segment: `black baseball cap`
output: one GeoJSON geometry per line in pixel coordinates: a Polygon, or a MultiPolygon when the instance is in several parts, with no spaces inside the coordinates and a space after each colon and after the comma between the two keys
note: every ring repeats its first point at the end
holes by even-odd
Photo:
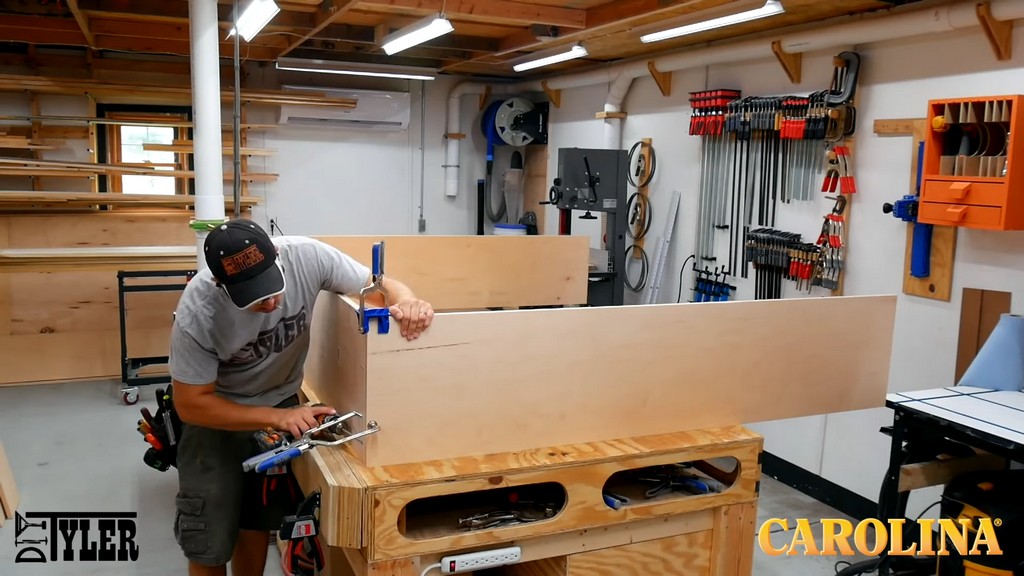
{"type": "Polygon", "coordinates": [[[261,300],[285,292],[285,280],[282,270],[277,263],[277,251],[267,233],[253,221],[245,219],[236,219],[219,224],[209,232],[204,245],[205,259],[214,277],[225,290],[236,307],[244,309],[261,300]]]}

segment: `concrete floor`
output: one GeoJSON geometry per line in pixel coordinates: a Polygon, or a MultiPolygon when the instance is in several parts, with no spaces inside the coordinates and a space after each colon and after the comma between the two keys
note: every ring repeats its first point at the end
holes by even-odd
{"type": "MultiPolygon", "coordinates": [[[[124,575],[157,576],[187,573],[186,564],[171,532],[177,483],[174,470],[162,473],[146,466],[142,460],[146,445],[135,430],[141,406],[146,405],[155,413],[154,386],[143,387],[140,404],[129,407],[121,403],[118,382],[82,382],[0,388],[0,442],[4,444],[21,496],[20,511],[118,511],[137,512],[139,562],[123,564],[82,563],[15,564],[14,520],[7,521],[0,529],[0,574],[7,576],[35,575],[58,576],[124,575]]],[[[838,512],[766,476],[762,485],[757,527],[767,518],[841,518],[838,512]]],[[[758,576],[834,575],[837,558],[792,556],[771,558],[755,548],[754,574],[758,576]]],[[[266,575],[281,575],[277,550],[271,546],[266,575]]],[[[793,532],[772,534],[773,545],[791,541],[793,532]]],[[[816,537],[820,544],[820,525],[816,526],[816,537]]]]}

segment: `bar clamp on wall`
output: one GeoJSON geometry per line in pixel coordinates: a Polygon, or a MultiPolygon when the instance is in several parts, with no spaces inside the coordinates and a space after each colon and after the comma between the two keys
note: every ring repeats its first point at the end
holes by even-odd
{"type": "Polygon", "coordinates": [[[369,332],[370,319],[377,318],[378,333],[385,334],[389,331],[390,310],[386,305],[388,292],[383,285],[384,273],[384,241],[372,245],[372,280],[371,285],[363,288],[360,292],[359,314],[360,332],[365,334],[369,332]],[[384,297],[385,307],[366,309],[366,296],[380,291],[384,297]]]}

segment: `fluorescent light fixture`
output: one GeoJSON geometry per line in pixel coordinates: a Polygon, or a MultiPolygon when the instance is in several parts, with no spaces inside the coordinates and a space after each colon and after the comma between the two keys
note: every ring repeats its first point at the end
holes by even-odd
{"type": "Polygon", "coordinates": [[[531,57],[532,59],[524,61],[514,65],[513,68],[516,72],[521,72],[570,60],[587,56],[588,52],[585,47],[580,44],[577,44],[567,49],[563,47],[554,52],[544,52],[543,55],[536,54],[531,57]]]}
{"type": "Polygon", "coordinates": [[[416,80],[434,80],[436,76],[436,70],[429,68],[388,65],[382,65],[311,59],[281,58],[274,64],[278,70],[346,75],[416,80]]]}
{"type": "Polygon", "coordinates": [[[782,13],[786,10],[778,0],[767,0],[763,7],[755,9],[720,17],[642,36],[641,41],[645,43],[650,43],[710,30],[767,17],[782,13]]]}
{"type": "Polygon", "coordinates": [[[385,37],[383,41],[382,49],[389,55],[393,55],[409,48],[437,38],[454,30],[452,24],[441,14],[428,17],[385,37]]]}
{"type": "MultiPolygon", "coordinates": [[[[241,33],[241,36],[246,42],[250,42],[281,10],[273,0],[252,0],[249,6],[239,15],[237,26],[241,33]]],[[[229,32],[228,36],[230,37],[236,32],[233,27],[229,32]]]]}

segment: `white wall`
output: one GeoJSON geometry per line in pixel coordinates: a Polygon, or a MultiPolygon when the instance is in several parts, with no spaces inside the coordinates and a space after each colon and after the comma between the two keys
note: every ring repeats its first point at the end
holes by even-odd
{"type": "MultiPolygon", "coordinates": [[[[1024,93],[1024,41],[1018,23],[1012,62],[997,62],[980,29],[804,54],[802,84],[793,86],[773,58],[674,73],[672,95],[664,98],[650,78],[636,79],[624,103],[625,119],[621,147],[627,149],[640,138],[651,137],[658,156],[658,171],[650,187],[655,216],[648,242],[662,233],[668,203],[675,189],[683,194],[659,302],[675,302],[680,266],[694,248],[700,162],[700,138],[688,136],[689,92],[712,88],[740,88],[745,95],[803,94],[826,88],[831,80],[833,55],[852,48],[862,55],[854,165],[859,190],[847,213],[850,224],[845,293],[849,295],[898,294],[898,309],[889,385],[890,392],[953,385],[962,288],[971,287],[1013,292],[1012,311],[1019,314],[1024,306],[1024,233],[961,230],[957,248],[952,302],[946,303],[901,294],[906,225],[881,211],[882,203],[897,199],[910,190],[913,147],[910,137],[880,137],[871,132],[874,119],[924,117],[928,99],[1024,93]]],[[[875,501],[888,457],[889,440],[878,429],[891,423],[891,410],[878,409],[752,425],[766,436],[767,450],[875,501]]],[[[561,108],[552,108],[548,171],[549,182],[557,169],[558,147],[603,148],[604,126],[593,114],[603,109],[608,87],[600,85],[563,91],[561,108]]],[[[780,205],[777,227],[801,233],[813,243],[833,202],[822,198],[815,202],[780,205]]],[[[936,491],[918,491],[911,500],[909,513],[915,514],[935,500],[936,491]]],[[[823,334],[808,334],[806,340],[795,345],[820,346],[829,327],[823,324],[823,334]]],[[[752,279],[739,281],[738,299],[752,299],[752,279]]],[[[555,211],[547,206],[547,234],[557,231],[555,211]]],[[[788,285],[784,297],[805,297],[788,285]]],[[[684,300],[692,283],[690,275],[684,275],[684,300]]],[[[574,220],[574,232],[583,233],[578,222],[574,220]]],[[[826,295],[816,290],[811,297],[826,295]]]]}
{"type": "MultiPolygon", "coordinates": [[[[265,172],[280,174],[277,182],[251,185],[249,193],[265,197],[265,204],[254,209],[254,218],[268,226],[272,217],[285,234],[316,235],[386,234],[418,234],[421,208],[427,234],[470,234],[475,228],[475,183],[470,194],[461,194],[455,198],[445,198],[442,191],[444,152],[445,113],[448,93],[454,83],[452,79],[429,81],[361,81],[319,74],[276,76],[270,71],[256,72],[254,82],[402,91],[411,94],[411,116],[408,129],[400,132],[385,132],[319,127],[278,126],[261,134],[256,132],[250,134],[249,144],[277,150],[273,157],[251,159],[250,166],[259,166],[265,161],[265,172]]],[[[247,120],[255,123],[276,121],[275,109],[255,107],[247,120]]],[[[463,171],[464,182],[474,174],[463,171]]],[[[230,122],[229,110],[224,122],[230,122]]]]}

